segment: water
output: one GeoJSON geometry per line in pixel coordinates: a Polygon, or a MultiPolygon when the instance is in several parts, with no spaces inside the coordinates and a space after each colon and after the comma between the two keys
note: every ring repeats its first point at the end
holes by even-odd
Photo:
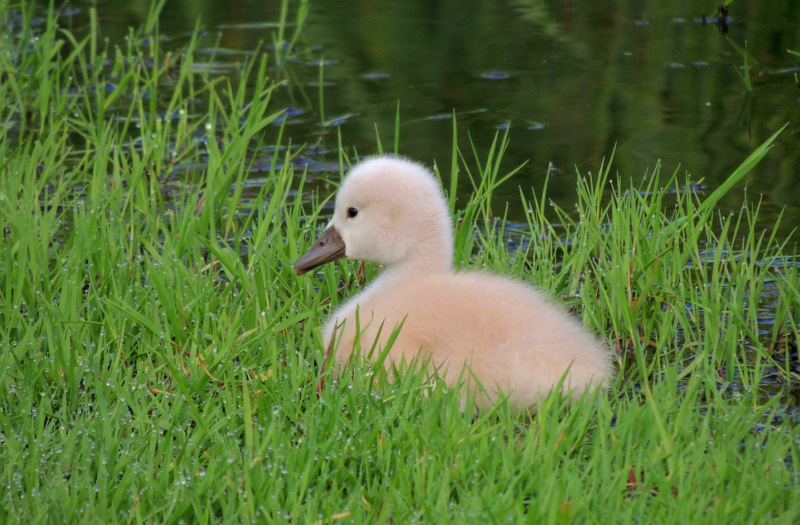
{"type": "MultiPolygon", "coordinates": [[[[763,197],[763,222],[769,227],[780,210],[786,207],[783,234],[800,225],[800,147],[800,91],[794,76],[800,69],[800,59],[786,50],[800,51],[800,0],[765,2],[738,0],[730,3],[728,33],[724,36],[714,22],[714,2],[562,2],[449,0],[435,2],[326,0],[313,2],[290,61],[272,71],[276,79],[290,82],[276,93],[275,105],[294,108],[287,130],[294,143],[315,144],[318,154],[310,156],[320,170],[329,170],[336,164],[337,130],[320,128],[319,63],[324,60],[324,120],[345,116],[340,126],[344,146],[364,154],[376,152],[376,126],[385,146],[394,140],[395,114],[400,104],[400,152],[449,172],[453,121],[450,116],[455,112],[462,148],[469,152],[469,135],[484,153],[498,128],[510,125],[511,145],[504,160],[507,170],[529,160],[522,172],[506,185],[497,200],[510,202],[512,219],[521,220],[524,211],[516,206],[519,188],[539,188],[551,164],[550,196],[567,209],[575,199],[575,169],[595,172],[616,146],[614,168],[626,179],[638,180],[661,159],[664,171],[686,170],[713,190],[754,148],[786,122],[791,122],[767,158],[747,179],[748,194],[763,197]],[[737,72],[744,73],[744,45],[750,57],[753,90],[749,94],[737,72]],[[699,20],[704,9],[711,21],[704,25],[699,20]]],[[[208,52],[223,48],[219,63],[239,61],[262,42],[273,43],[280,14],[280,2],[167,2],[160,19],[160,32],[177,42],[199,22],[208,52]]],[[[96,4],[105,36],[120,42],[130,26],[141,26],[147,11],[144,3],[131,0],[96,4]]],[[[744,193],[735,189],[721,204],[724,209],[738,209],[744,193]]],[[[294,20],[300,3],[290,3],[287,20],[294,20]]],[[[296,30],[290,25],[287,38],[296,30]]]]}

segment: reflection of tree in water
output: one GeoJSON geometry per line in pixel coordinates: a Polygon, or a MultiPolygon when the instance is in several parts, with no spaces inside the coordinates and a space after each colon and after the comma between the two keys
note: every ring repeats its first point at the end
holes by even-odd
{"type": "MultiPolygon", "coordinates": [[[[749,150],[785,122],[796,120],[797,94],[794,78],[798,59],[785,50],[800,50],[800,27],[797,23],[798,0],[730,3],[727,14],[709,11],[703,26],[701,12],[684,12],[685,7],[668,3],[518,0],[502,3],[473,0],[443,0],[428,2],[385,2],[330,0],[312,3],[294,59],[268,73],[288,83],[273,94],[276,106],[296,108],[300,113],[285,122],[294,142],[315,144],[321,152],[335,152],[338,145],[337,130],[320,128],[319,63],[323,59],[325,120],[354,114],[340,125],[344,145],[356,145],[361,154],[376,150],[375,127],[390,142],[399,102],[401,151],[425,162],[445,162],[452,135],[450,114],[456,113],[461,138],[469,131],[479,150],[487,148],[496,128],[511,122],[511,145],[505,157],[509,167],[531,159],[517,183],[524,187],[536,185],[550,163],[561,176],[551,178],[550,193],[556,199],[573,199],[573,166],[589,171],[616,145],[615,168],[625,177],[639,178],[660,159],[668,170],[680,165],[714,187],[749,150]],[[745,41],[753,90],[749,95],[736,71],[743,71],[745,41]],[[716,29],[719,19],[728,24],[724,39],[716,29]]],[[[191,1],[166,4],[160,20],[160,33],[178,40],[200,15],[210,46],[217,42],[228,49],[253,50],[261,40],[271,46],[273,29],[265,25],[280,17],[275,3],[224,3],[191,1]]],[[[752,177],[775,206],[788,205],[786,225],[800,224],[800,207],[791,199],[800,189],[800,160],[791,128],[778,139],[775,151],[752,177]]],[[[137,1],[129,0],[97,8],[103,31],[114,42],[124,40],[128,26],[141,10],[137,1]]],[[[723,205],[737,208],[737,196],[731,194],[723,205]]]]}

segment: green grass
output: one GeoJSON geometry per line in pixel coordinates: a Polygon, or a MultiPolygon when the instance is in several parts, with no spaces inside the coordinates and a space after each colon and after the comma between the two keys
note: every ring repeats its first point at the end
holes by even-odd
{"type": "MultiPolygon", "coordinates": [[[[311,523],[352,522],[553,522],[796,523],[800,516],[797,346],[800,279],[796,246],[757,226],[758,202],[748,202],[736,215],[718,215],[713,205],[769,151],[765,144],[719,190],[704,192],[679,172],[664,176],[658,167],[636,186],[613,174],[609,160],[596,176],[577,176],[577,210],[550,206],[545,189],[520,191],[530,211],[528,227],[508,224],[492,196],[498,184],[514,184],[500,165],[509,137],[500,135],[488,154],[461,150],[455,134],[450,173],[442,173],[451,196],[469,179],[475,197],[458,211],[457,263],[509,273],[534,283],[581,313],[585,324],[619,350],[620,375],[610,392],[569,405],[552,395],[534,415],[514,414],[504,403],[482,415],[459,412],[459,393],[411,372],[388,384],[384,372],[364,365],[336,380],[326,371],[324,388],[318,391],[323,354],[319,327],[332,306],[357,291],[356,262],[327,267],[321,279],[294,276],[290,264],[307,249],[324,222],[321,195],[305,205],[293,195],[304,193],[305,174],[291,169],[295,149],[275,149],[273,168],[257,185],[248,184],[248,167],[261,144],[262,131],[278,117],[271,105],[267,50],[256,53],[230,79],[210,75],[192,39],[180,53],[168,53],[133,31],[127,48],[109,49],[57,26],[54,14],[32,40],[30,9],[0,35],[0,302],[0,517],[4,523],[277,522],[311,523]],[[512,237],[525,241],[511,251],[505,241],[512,237]]],[[[9,27],[11,4],[0,1],[0,24],[9,27]]]]}

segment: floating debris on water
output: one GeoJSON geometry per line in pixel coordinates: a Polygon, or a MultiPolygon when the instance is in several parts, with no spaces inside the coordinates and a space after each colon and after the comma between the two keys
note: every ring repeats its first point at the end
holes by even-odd
{"type": "Polygon", "coordinates": [[[509,75],[505,73],[498,71],[493,70],[482,74],[481,78],[492,80],[499,80],[508,79],[509,75]]]}
{"type": "Polygon", "coordinates": [[[440,120],[449,119],[453,116],[449,113],[441,113],[439,114],[435,114],[424,118],[421,120],[440,120]]]}
{"type": "Polygon", "coordinates": [[[373,72],[371,73],[366,73],[361,75],[361,78],[369,80],[378,80],[383,79],[390,78],[391,75],[388,73],[377,72],[373,72]]]}

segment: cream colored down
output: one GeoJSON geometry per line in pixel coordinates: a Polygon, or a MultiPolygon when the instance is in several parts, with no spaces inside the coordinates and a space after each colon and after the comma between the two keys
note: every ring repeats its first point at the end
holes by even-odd
{"type": "MultiPolygon", "coordinates": [[[[333,217],[328,228],[336,231],[343,241],[345,257],[384,264],[382,275],[335,310],[323,326],[323,341],[328,344],[337,326],[335,361],[343,366],[354,351],[356,312],[359,318],[361,351],[369,350],[380,332],[378,348],[383,348],[393,329],[402,322],[399,334],[388,354],[390,361],[410,361],[421,351],[449,384],[456,382],[467,364],[472,374],[466,373],[461,378],[477,378],[489,396],[489,403],[478,394],[479,405],[491,404],[500,389],[516,407],[531,407],[563,379],[563,390],[577,396],[591,386],[606,386],[613,376],[610,350],[582,327],[579,321],[548,301],[541,293],[521,281],[481,271],[454,271],[452,267],[453,249],[452,221],[439,184],[428,169],[409,160],[381,156],[356,165],[346,177],[338,193],[333,217]]],[[[321,263],[304,264],[316,246],[294,266],[298,274],[321,263]]]]}

